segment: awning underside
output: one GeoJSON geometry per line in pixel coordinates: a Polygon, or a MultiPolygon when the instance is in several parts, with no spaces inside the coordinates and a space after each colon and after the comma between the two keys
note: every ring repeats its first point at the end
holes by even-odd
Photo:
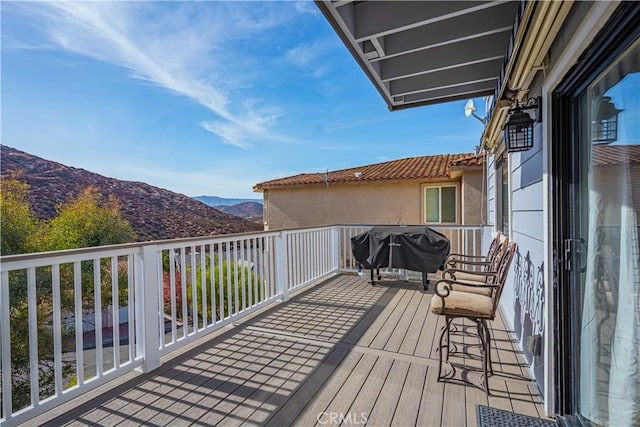
{"type": "Polygon", "coordinates": [[[318,6],[376,87],[391,110],[415,106],[490,95],[494,93],[502,67],[518,8],[520,2],[485,1],[317,1],[318,6]]]}

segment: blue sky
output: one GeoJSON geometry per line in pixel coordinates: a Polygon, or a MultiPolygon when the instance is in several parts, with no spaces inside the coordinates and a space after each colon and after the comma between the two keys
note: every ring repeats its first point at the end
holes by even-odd
{"type": "Polygon", "coordinates": [[[251,189],[258,182],[300,173],[340,169],[406,157],[451,152],[472,152],[482,133],[482,123],[464,116],[463,101],[390,113],[382,99],[312,2],[73,2],[53,3],[1,2],[2,23],[1,94],[2,143],[45,158],[119,179],[142,181],[191,196],[204,194],[228,197],[261,197],[251,189]]]}

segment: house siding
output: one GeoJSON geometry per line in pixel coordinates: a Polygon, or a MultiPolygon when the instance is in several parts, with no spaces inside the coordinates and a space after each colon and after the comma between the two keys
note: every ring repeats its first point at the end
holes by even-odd
{"type": "MultiPolygon", "coordinates": [[[[543,178],[542,123],[534,126],[534,146],[530,151],[509,154],[510,182],[510,240],[517,242],[518,247],[501,301],[502,308],[507,318],[513,321],[512,327],[525,353],[525,358],[529,364],[540,389],[544,390],[544,363],[542,358],[536,358],[526,350],[525,342],[527,338],[540,332],[535,330],[535,320],[544,318],[543,306],[533,304],[521,295],[527,294],[543,296],[545,291],[544,274],[544,243],[543,178]]],[[[540,85],[531,92],[540,94],[540,85]]]]}
{"type": "MultiPolygon", "coordinates": [[[[546,162],[549,156],[547,151],[543,150],[543,146],[550,147],[550,142],[544,144],[551,123],[547,120],[534,126],[534,147],[529,151],[509,154],[510,182],[510,239],[518,244],[518,248],[501,301],[501,306],[506,319],[513,322],[511,326],[515,332],[538,387],[544,393],[550,389],[544,383],[550,379],[550,370],[545,371],[545,365],[554,366],[551,360],[553,352],[546,348],[553,342],[552,329],[542,327],[542,357],[535,357],[526,350],[526,341],[528,337],[541,332],[536,325],[536,319],[546,319],[549,312],[547,305],[552,292],[551,284],[547,282],[552,242],[545,233],[544,224],[549,215],[544,208],[546,162]],[[527,293],[531,296],[535,296],[539,303],[536,308],[535,302],[519,296],[527,293]]],[[[542,96],[546,77],[550,70],[567,55],[571,55],[576,53],[567,51],[568,46],[593,4],[588,2],[576,2],[569,14],[561,30],[553,42],[548,53],[545,72],[539,71],[530,86],[521,90],[528,90],[529,98],[542,96]]],[[[488,195],[489,199],[488,214],[491,223],[495,223],[496,215],[495,175],[494,156],[489,159],[488,195]]],[[[551,410],[552,404],[546,395],[545,407],[551,410]]],[[[543,110],[543,118],[551,117],[543,110]]],[[[600,29],[593,28],[593,35],[600,29]]],[[[551,206],[550,200],[546,205],[551,206]]]]}

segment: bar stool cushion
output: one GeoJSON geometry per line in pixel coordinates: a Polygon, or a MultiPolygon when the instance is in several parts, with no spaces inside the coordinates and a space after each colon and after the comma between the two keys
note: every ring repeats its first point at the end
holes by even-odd
{"type": "Polygon", "coordinates": [[[490,297],[466,292],[452,291],[445,298],[445,308],[442,307],[442,299],[437,295],[432,296],[431,305],[432,312],[442,315],[455,316],[470,316],[478,318],[491,318],[493,313],[493,306],[494,300],[490,297]]]}

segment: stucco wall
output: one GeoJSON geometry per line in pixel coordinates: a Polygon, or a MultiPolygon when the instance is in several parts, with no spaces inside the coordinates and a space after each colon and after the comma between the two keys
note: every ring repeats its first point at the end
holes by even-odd
{"type": "Polygon", "coordinates": [[[495,211],[496,207],[495,168],[495,156],[487,156],[487,220],[488,224],[496,224],[496,213],[495,211]]]}
{"type": "Polygon", "coordinates": [[[265,198],[265,227],[272,230],[339,224],[421,224],[423,216],[423,186],[457,183],[459,197],[464,197],[458,204],[458,222],[470,225],[479,225],[482,216],[480,210],[482,195],[482,171],[465,171],[461,181],[411,181],[380,183],[331,184],[327,186],[314,186],[277,189],[269,189],[265,198]]]}
{"type": "Polygon", "coordinates": [[[333,184],[328,187],[324,186],[304,187],[268,190],[266,215],[265,219],[266,225],[271,230],[338,224],[419,224],[421,208],[421,182],[402,182],[401,183],[369,184],[333,184]]]}
{"type": "Polygon", "coordinates": [[[472,225],[487,224],[486,213],[486,185],[484,182],[484,175],[482,170],[476,171],[466,171],[462,178],[462,184],[463,216],[462,223],[472,225]]]}

